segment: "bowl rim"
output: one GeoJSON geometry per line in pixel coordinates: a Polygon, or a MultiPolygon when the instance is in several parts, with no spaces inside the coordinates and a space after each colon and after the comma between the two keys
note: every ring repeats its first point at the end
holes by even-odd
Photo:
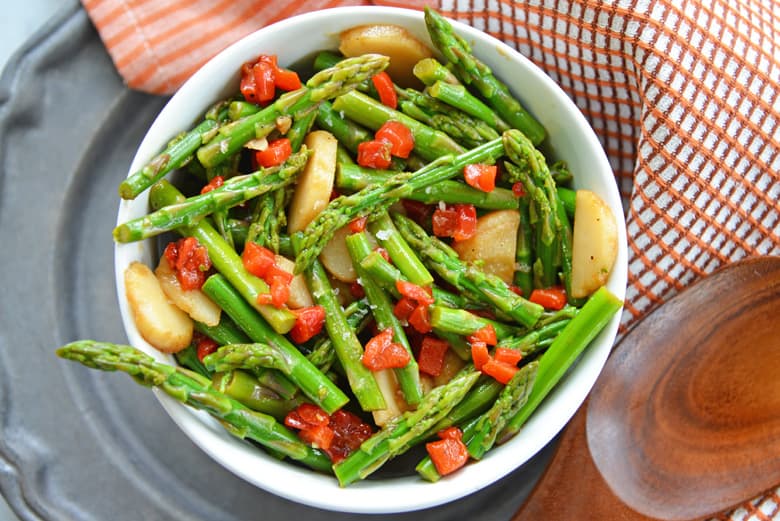
{"type": "MultiPolygon", "coordinates": [[[[575,413],[594,384],[605,363],[617,334],[622,313],[618,312],[577,362],[565,379],[559,383],[514,439],[488,453],[482,462],[468,466],[434,484],[426,482],[414,476],[384,480],[366,480],[341,489],[334,478],[276,460],[264,452],[230,435],[206,413],[192,410],[155,389],[155,395],[165,410],[184,433],[215,461],[236,475],[262,489],[292,501],[327,510],[358,513],[400,513],[438,506],[464,497],[494,483],[528,461],[553,439],[575,413]],[[393,494],[387,494],[388,482],[393,488],[393,494]],[[515,450],[515,457],[505,457],[511,450],[515,450]],[[274,479],[262,478],[270,472],[274,479]]],[[[188,79],[167,103],[147,131],[131,163],[128,176],[159,151],[172,134],[162,136],[161,129],[171,114],[186,108],[187,100],[214,76],[223,77],[223,62],[231,62],[251,49],[255,55],[264,50],[254,42],[269,39],[306,24],[324,24],[366,16],[372,22],[405,23],[419,24],[423,15],[422,11],[396,7],[372,6],[349,6],[319,10],[294,16],[259,29],[232,44],[212,58],[188,79]]],[[[528,76],[523,81],[541,85],[552,95],[551,104],[561,104],[592,156],[592,169],[612,174],[600,194],[612,209],[618,223],[618,256],[607,286],[619,299],[624,300],[627,280],[627,253],[625,220],[614,175],[601,145],[581,112],[552,79],[525,56],[494,37],[474,27],[449,19],[459,34],[478,47],[493,47],[500,58],[506,58],[528,76]]],[[[134,325],[124,293],[124,269],[131,259],[152,258],[147,242],[114,245],[115,281],[123,325],[130,343],[161,361],[170,362],[173,358],[157,351],[143,340],[134,325]]],[[[117,224],[137,216],[140,207],[145,212],[148,202],[148,190],[133,201],[120,201],[117,224]]],[[[514,83],[507,81],[511,90],[516,90],[514,83]]],[[[198,108],[200,115],[206,109],[205,105],[198,108]]],[[[358,24],[351,22],[343,28],[358,24]]]]}

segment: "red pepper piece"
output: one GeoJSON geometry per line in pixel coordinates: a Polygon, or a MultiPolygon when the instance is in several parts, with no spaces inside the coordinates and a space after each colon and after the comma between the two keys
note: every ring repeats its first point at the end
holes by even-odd
{"type": "Polygon", "coordinates": [[[462,432],[458,435],[454,432],[446,437],[437,441],[426,443],[426,449],[438,473],[442,476],[447,475],[459,469],[465,465],[470,457],[466,446],[462,440],[462,432]]]}
{"type": "Polygon", "coordinates": [[[431,336],[426,336],[423,340],[417,361],[420,371],[433,376],[438,376],[441,372],[443,368],[445,355],[450,346],[447,341],[431,336]]]}
{"type": "Polygon", "coordinates": [[[381,103],[393,109],[397,109],[397,95],[392,80],[387,72],[383,71],[372,77],[372,82],[377,91],[381,103]]]}
{"type": "Polygon", "coordinates": [[[420,303],[412,312],[407,319],[409,323],[414,329],[420,333],[426,334],[432,331],[428,306],[420,303]]]}
{"type": "Polygon", "coordinates": [[[376,140],[387,142],[391,144],[391,155],[402,158],[408,158],[414,147],[414,138],[410,129],[401,122],[393,120],[388,120],[376,131],[375,136],[376,140]]]}
{"type": "Polygon", "coordinates": [[[219,346],[216,341],[210,338],[203,335],[200,335],[197,341],[196,346],[196,354],[199,360],[202,361],[204,357],[216,351],[219,346]]]}
{"type": "Polygon", "coordinates": [[[488,345],[496,345],[497,341],[497,337],[496,332],[492,324],[488,324],[467,337],[468,342],[482,341],[488,345]]]}
{"type": "Polygon", "coordinates": [[[567,299],[565,289],[562,287],[557,286],[553,287],[540,289],[534,289],[529,297],[530,301],[538,304],[549,310],[560,310],[566,305],[567,299]]]}
{"type": "Polygon", "coordinates": [[[242,255],[242,261],[245,268],[253,275],[260,278],[265,278],[270,268],[275,265],[275,254],[271,250],[250,241],[246,243],[242,255]]]}
{"type": "Polygon", "coordinates": [[[317,425],[319,426],[310,427],[299,431],[298,435],[301,440],[313,447],[325,450],[329,449],[335,436],[333,429],[327,425],[317,425]]]}
{"type": "Polygon", "coordinates": [[[490,359],[482,365],[480,370],[484,373],[492,377],[496,380],[503,384],[507,384],[519,369],[515,366],[495,359],[490,359]]]}
{"type": "Polygon", "coordinates": [[[471,343],[471,352],[472,360],[476,369],[481,371],[484,364],[488,362],[491,359],[486,342],[476,341],[471,343]]]}
{"type": "Polygon", "coordinates": [[[465,166],[463,172],[466,183],[471,186],[485,192],[492,192],[495,188],[495,183],[497,172],[497,165],[477,164],[470,164],[465,166]]]}
{"type": "Polygon", "coordinates": [[[392,328],[387,328],[370,339],[366,344],[362,358],[362,364],[372,371],[377,371],[385,369],[405,367],[409,363],[411,356],[401,344],[392,342],[393,336],[393,332],[392,328]]]}
{"type": "Polygon", "coordinates": [[[437,208],[434,212],[432,218],[433,234],[439,237],[451,237],[456,241],[460,241],[465,240],[473,236],[476,232],[476,209],[474,205],[466,204],[456,204],[442,208],[437,208]]]}
{"type": "Polygon", "coordinates": [[[266,149],[257,151],[255,154],[255,160],[259,166],[266,168],[278,165],[287,160],[292,153],[291,143],[288,138],[280,138],[269,143],[266,149]]]}
{"type": "Polygon", "coordinates": [[[364,216],[352,220],[349,224],[349,228],[352,233],[359,233],[365,230],[368,217],[364,216]]]}
{"type": "Polygon", "coordinates": [[[164,251],[164,254],[169,264],[174,271],[182,289],[187,290],[199,289],[205,281],[208,271],[212,265],[206,248],[199,243],[194,237],[187,237],[174,242],[169,243],[164,251]]]}
{"type": "Polygon", "coordinates": [[[392,147],[390,143],[374,140],[362,142],[358,145],[357,158],[357,163],[361,166],[377,169],[385,169],[389,167],[392,161],[391,154],[392,147]]]}
{"type": "Polygon", "coordinates": [[[434,299],[432,296],[432,290],[407,281],[397,280],[396,283],[396,288],[402,296],[415,300],[419,304],[429,305],[434,303],[434,299]]]}
{"type": "Polygon", "coordinates": [[[265,61],[260,60],[252,68],[252,73],[254,77],[255,89],[255,103],[264,104],[274,99],[275,95],[275,74],[276,70],[274,66],[265,61]]]}
{"type": "Polygon", "coordinates": [[[359,448],[361,444],[373,434],[373,430],[370,425],[362,421],[359,417],[352,413],[342,409],[332,414],[330,420],[330,426],[334,432],[334,436],[329,449],[324,449],[334,464],[337,463],[359,448]]]}
{"type": "Polygon", "coordinates": [[[309,340],[321,332],[323,328],[325,320],[325,312],[322,306],[316,305],[299,309],[295,311],[297,317],[294,325],[290,332],[291,339],[299,345],[309,340]]]}
{"type": "Polygon", "coordinates": [[[288,91],[296,90],[302,88],[302,83],[297,73],[294,71],[286,69],[277,68],[275,74],[275,86],[281,90],[288,91]]]}
{"type": "Polygon", "coordinates": [[[208,184],[207,184],[201,189],[200,193],[203,194],[207,193],[217,188],[218,188],[224,184],[224,178],[221,176],[216,176],[210,180],[208,184]]]}
{"type": "Polygon", "coordinates": [[[525,195],[526,193],[524,186],[521,182],[515,182],[512,186],[512,190],[513,194],[517,197],[521,197],[525,195]]]}
{"type": "Polygon", "coordinates": [[[414,311],[417,306],[416,302],[412,299],[405,297],[400,298],[394,306],[394,315],[400,320],[408,320],[410,315],[414,311]]]}
{"type": "Polygon", "coordinates": [[[494,359],[497,361],[509,364],[515,366],[523,357],[522,353],[518,350],[507,348],[497,347],[494,353],[494,359]]]}

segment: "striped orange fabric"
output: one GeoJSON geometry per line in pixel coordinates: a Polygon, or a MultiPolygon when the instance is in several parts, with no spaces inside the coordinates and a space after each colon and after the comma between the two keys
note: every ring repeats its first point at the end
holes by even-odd
{"type": "MultiPolygon", "coordinates": [[[[122,75],[130,87],[156,93],[171,93],[201,64],[228,44],[263,25],[294,14],[332,6],[371,3],[422,8],[427,2],[448,16],[488,32],[526,55],[562,86],[591,123],[607,153],[621,189],[627,218],[629,247],[629,284],[622,331],[689,283],[723,265],[750,256],[780,254],[780,0],[436,0],[432,3],[419,0],[300,0],[283,3],[253,0],[82,0],[122,75]]],[[[761,520],[780,519],[780,487],[718,519],[761,520]]]]}

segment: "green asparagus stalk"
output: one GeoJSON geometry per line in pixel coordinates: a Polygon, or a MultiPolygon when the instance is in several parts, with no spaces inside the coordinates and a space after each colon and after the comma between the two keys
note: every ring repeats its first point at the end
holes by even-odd
{"type": "Polygon", "coordinates": [[[533,266],[534,258],[533,248],[534,238],[534,234],[530,219],[530,202],[528,196],[518,197],[518,208],[520,215],[520,224],[518,227],[515,260],[516,260],[516,267],[513,278],[514,284],[521,290],[521,294],[526,295],[530,295],[534,288],[533,266]]]}
{"type": "Polygon", "coordinates": [[[427,86],[431,86],[438,81],[442,81],[454,85],[461,85],[460,80],[446,67],[434,58],[426,58],[417,62],[413,68],[413,74],[427,86]]]}
{"type": "Polygon", "coordinates": [[[354,154],[357,152],[358,145],[363,142],[373,139],[373,135],[370,131],[348,119],[335,110],[330,102],[322,102],[318,107],[316,121],[318,127],[328,131],[335,136],[341,145],[354,154]]]}
{"type": "Polygon", "coordinates": [[[439,157],[450,154],[460,154],[464,152],[464,148],[443,132],[434,129],[404,114],[385,105],[363,93],[354,90],[338,96],[333,102],[333,109],[338,113],[342,113],[347,118],[374,131],[378,130],[384,123],[390,120],[399,121],[409,128],[414,138],[414,151],[425,160],[431,161],[439,157]]]}
{"type": "Polygon", "coordinates": [[[306,269],[319,254],[337,230],[356,218],[383,211],[402,198],[408,197],[413,192],[458,175],[467,164],[493,162],[503,154],[503,140],[499,139],[487,143],[457,156],[445,156],[412,173],[403,172],[395,175],[381,186],[371,185],[353,194],[335,198],[329,204],[304,230],[298,232],[292,237],[297,252],[295,273],[299,273],[306,269]]]}
{"type": "Polygon", "coordinates": [[[318,53],[313,62],[312,66],[314,71],[320,71],[332,67],[345,58],[344,56],[338,53],[331,51],[326,50],[318,53]]]}
{"type": "Polygon", "coordinates": [[[571,219],[573,219],[575,211],[576,205],[576,190],[559,186],[557,186],[557,192],[558,198],[563,205],[567,216],[571,219]]]}
{"type": "Polygon", "coordinates": [[[539,359],[539,368],[535,384],[526,403],[508,422],[498,437],[500,443],[514,436],[589,344],[608,323],[612,317],[622,307],[622,301],[613,294],[605,287],[601,287],[593,294],[555,339],[552,344],[539,359]]]}
{"type": "MultiPolygon", "coordinates": [[[[244,267],[240,256],[226,242],[206,219],[202,219],[193,226],[177,228],[182,235],[195,237],[201,245],[207,248],[210,260],[218,272],[222,274],[253,308],[257,310],[276,332],[284,334],[288,332],[295,323],[296,317],[291,311],[285,308],[279,309],[271,305],[257,303],[258,294],[268,293],[269,287],[263,280],[250,274],[244,267]]],[[[150,203],[153,209],[158,209],[183,201],[183,196],[175,187],[165,180],[161,180],[152,187],[150,194],[150,203]]]]}
{"type": "Polygon", "coordinates": [[[292,152],[295,152],[301,149],[306,135],[308,134],[317,117],[317,111],[312,111],[302,116],[295,118],[289,130],[287,131],[286,136],[290,140],[292,152]]]}
{"type": "MultiPolygon", "coordinates": [[[[311,351],[307,356],[310,361],[323,372],[329,371],[336,359],[336,355],[333,343],[329,336],[325,335],[316,342],[311,351]]],[[[368,303],[364,298],[351,303],[343,310],[350,327],[358,334],[366,327],[368,326],[372,319],[368,303]]]]}
{"type": "Polygon", "coordinates": [[[488,105],[494,109],[498,115],[512,127],[521,131],[535,144],[541,143],[545,137],[545,131],[542,125],[530,115],[524,107],[512,95],[506,85],[495,77],[489,67],[472,55],[470,46],[467,41],[455,33],[451,24],[442,16],[430,7],[425,7],[425,21],[430,36],[434,44],[438,49],[454,66],[454,72],[464,84],[473,85],[485,99],[488,105]]]}
{"type": "Polygon", "coordinates": [[[198,357],[197,352],[194,346],[191,345],[181,351],[175,353],[174,357],[179,365],[191,370],[200,375],[207,378],[211,378],[212,374],[202,363],[198,357]]]}
{"type": "Polygon", "coordinates": [[[516,336],[520,334],[521,328],[513,326],[494,320],[479,316],[463,309],[458,309],[436,304],[429,307],[431,326],[435,329],[463,336],[468,336],[485,327],[492,326],[496,332],[496,336],[499,340],[510,337],[516,336]]]}
{"type": "Polygon", "coordinates": [[[231,318],[225,315],[221,315],[219,323],[214,326],[210,326],[198,321],[194,322],[195,329],[199,332],[215,341],[219,345],[248,343],[250,340],[246,335],[235,323],[231,318]]]}
{"type": "Polygon", "coordinates": [[[269,415],[281,422],[290,411],[306,401],[301,394],[286,398],[278,394],[271,389],[261,384],[254,375],[239,369],[224,373],[215,373],[212,379],[212,388],[234,399],[253,410],[269,415]]]}
{"type": "Polygon", "coordinates": [[[236,121],[248,116],[255,114],[261,110],[261,106],[242,100],[235,100],[230,103],[228,110],[228,116],[231,121],[236,121]]]}
{"type": "Polygon", "coordinates": [[[406,402],[411,405],[419,404],[423,394],[419,376],[419,369],[402,324],[394,314],[393,305],[388,296],[378,284],[370,278],[360,265],[360,261],[372,251],[365,232],[349,235],[346,239],[346,244],[365,294],[379,330],[392,329],[393,333],[393,341],[403,346],[409,354],[410,360],[406,366],[394,370],[400,388],[406,402]]]}
{"type": "MultiPolygon", "coordinates": [[[[430,286],[433,282],[433,277],[413,250],[400,234],[396,228],[387,212],[381,214],[367,226],[379,243],[387,252],[392,262],[401,272],[407,280],[420,286],[430,286]]],[[[367,252],[355,261],[359,262],[371,251],[369,247],[367,252]]]]}
{"type": "Polygon", "coordinates": [[[363,348],[353,328],[349,325],[344,312],[333,291],[327,276],[325,269],[319,261],[315,259],[311,266],[306,272],[306,276],[309,288],[316,303],[325,309],[325,327],[331,340],[338,359],[346,374],[350,388],[364,411],[380,410],[386,408],[386,404],[372,372],[362,364],[363,348]]]}
{"type": "Polygon", "coordinates": [[[472,387],[480,376],[479,371],[465,371],[458,374],[446,384],[436,387],[425,395],[415,410],[406,412],[392,420],[370,438],[363,443],[361,448],[332,467],[341,486],[348,485],[371,474],[392,458],[405,452],[445,416],[466,394],[472,387]]]}
{"type": "Polygon", "coordinates": [[[269,368],[278,370],[287,375],[291,373],[292,362],[280,348],[267,344],[259,343],[228,344],[220,347],[216,350],[203,358],[204,365],[211,370],[217,372],[223,372],[241,369],[269,368]]]}
{"type": "Polygon", "coordinates": [[[156,156],[139,170],[122,181],[119,186],[119,194],[122,199],[133,199],[168,173],[180,167],[190,160],[197,149],[211,138],[214,132],[219,126],[218,122],[211,119],[205,119],[193,129],[174,141],[162,152],[156,156]]]}
{"type": "Polygon", "coordinates": [[[281,165],[268,168],[262,168],[254,173],[229,179],[221,186],[206,193],[194,196],[181,203],[169,205],[144,216],[128,221],[117,226],[112,233],[117,242],[131,242],[141,240],[181,227],[191,226],[208,214],[231,207],[268,192],[291,184],[303,169],[311,153],[305,149],[293,155],[281,165]]]}
{"type": "Polygon", "coordinates": [[[349,91],[367,79],[384,70],[389,60],[383,55],[367,54],[360,57],[344,59],[332,68],[323,70],[316,74],[300,89],[283,94],[272,103],[255,114],[247,116],[221,129],[218,137],[198,149],[197,156],[201,163],[208,167],[218,164],[237,152],[250,140],[266,136],[274,129],[277,118],[284,116],[299,118],[316,109],[319,103],[349,91]]]}
{"type": "Polygon", "coordinates": [[[201,289],[228,314],[253,342],[268,344],[281,351],[289,362],[289,379],[297,385],[309,399],[330,414],[347,403],[349,397],[318,369],[285,337],[274,330],[241,296],[230,284],[225,277],[215,274],[208,278],[201,289]]]}
{"type": "Polygon", "coordinates": [[[118,370],[128,373],[138,384],[159,389],[171,397],[196,409],[204,410],[221,421],[230,433],[240,438],[248,438],[277,453],[283,454],[316,470],[327,472],[331,466],[330,459],[323,453],[306,445],[295,435],[272,417],[249,409],[237,401],[213,389],[209,380],[191,371],[157,362],[150,356],[132,347],[89,340],[82,340],[65,345],[56,351],[57,355],[63,358],[78,362],[88,367],[108,371],[118,370]]]}
{"type": "Polygon", "coordinates": [[[394,213],[394,221],[402,235],[423,258],[429,267],[438,273],[443,279],[471,297],[491,305],[526,327],[533,327],[543,312],[544,308],[514,293],[504,281],[479,269],[475,265],[462,262],[454,250],[438,238],[430,236],[412,220],[394,213]]]}
{"type": "Polygon", "coordinates": [[[541,326],[524,334],[520,334],[499,339],[497,347],[513,349],[521,352],[523,357],[527,357],[550,345],[557,335],[564,329],[571,319],[567,318],[541,326]]]}
{"type": "Polygon", "coordinates": [[[432,97],[460,110],[474,117],[487,124],[492,128],[498,131],[502,132],[508,129],[509,125],[494,112],[493,110],[471,94],[463,85],[458,85],[439,80],[429,86],[427,91],[432,97]]]}
{"type": "MultiPolygon", "coordinates": [[[[495,396],[489,409],[475,418],[468,417],[468,421],[462,427],[462,439],[471,457],[479,461],[495,443],[497,434],[507,422],[527,400],[538,369],[538,362],[532,362],[520,368],[506,385],[502,385],[495,381],[488,382],[483,386],[487,394],[495,396]]],[[[441,478],[430,457],[426,456],[416,465],[416,470],[420,476],[429,481],[434,482],[441,478]]]]}
{"type": "Polygon", "coordinates": [[[292,187],[288,186],[264,194],[258,198],[250,219],[249,227],[246,239],[268,247],[276,253],[280,253],[282,230],[286,227],[287,221],[286,208],[292,193],[292,187]]]}

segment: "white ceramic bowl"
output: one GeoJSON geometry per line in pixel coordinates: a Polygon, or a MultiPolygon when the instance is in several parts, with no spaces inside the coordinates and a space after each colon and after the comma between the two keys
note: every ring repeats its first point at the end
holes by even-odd
{"type": "MultiPolygon", "coordinates": [[[[471,464],[434,484],[426,482],[414,476],[382,480],[368,480],[340,489],[335,478],[323,475],[280,461],[230,435],[208,415],[191,410],[161,393],[156,393],[164,408],[187,436],[224,467],[256,486],[288,499],[320,508],[347,512],[382,513],[410,511],[440,505],[470,494],[495,482],[531,458],[555,436],[572,416],[589,392],[604,364],[615,338],[619,320],[617,315],[586,351],[575,367],[548,397],[514,439],[490,451],[482,461],[471,464]]],[[[240,65],[262,53],[278,55],[279,64],[292,64],[322,49],[336,49],[339,32],[352,26],[369,23],[392,23],[404,26],[422,40],[430,43],[421,12],[387,7],[345,7],[310,13],[285,20],[257,31],[226,49],[206,64],[175,94],[156,119],[143,140],[129,169],[133,173],[163,148],[172,136],[193,126],[212,103],[233,93],[237,89],[240,65]]],[[[611,169],[598,140],[578,109],[550,78],[523,56],[496,39],[466,25],[454,23],[456,28],[473,46],[473,51],[501,77],[546,128],[552,146],[569,165],[575,177],[576,187],[594,190],[610,205],[619,222],[619,256],[607,286],[620,298],[624,297],[627,277],[625,229],[619,196],[611,169]]],[[[140,260],[151,266],[155,265],[151,240],[144,243],[117,244],[115,250],[115,273],[121,313],[130,343],[162,361],[172,362],[172,358],[158,352],[141,338],[129,312],[124,290],[123,273],[130,261],[140,260]]],[[[145,194],[133,201],[121,201],[118,223],[147,213],[147,198],[145,194]]]]}

